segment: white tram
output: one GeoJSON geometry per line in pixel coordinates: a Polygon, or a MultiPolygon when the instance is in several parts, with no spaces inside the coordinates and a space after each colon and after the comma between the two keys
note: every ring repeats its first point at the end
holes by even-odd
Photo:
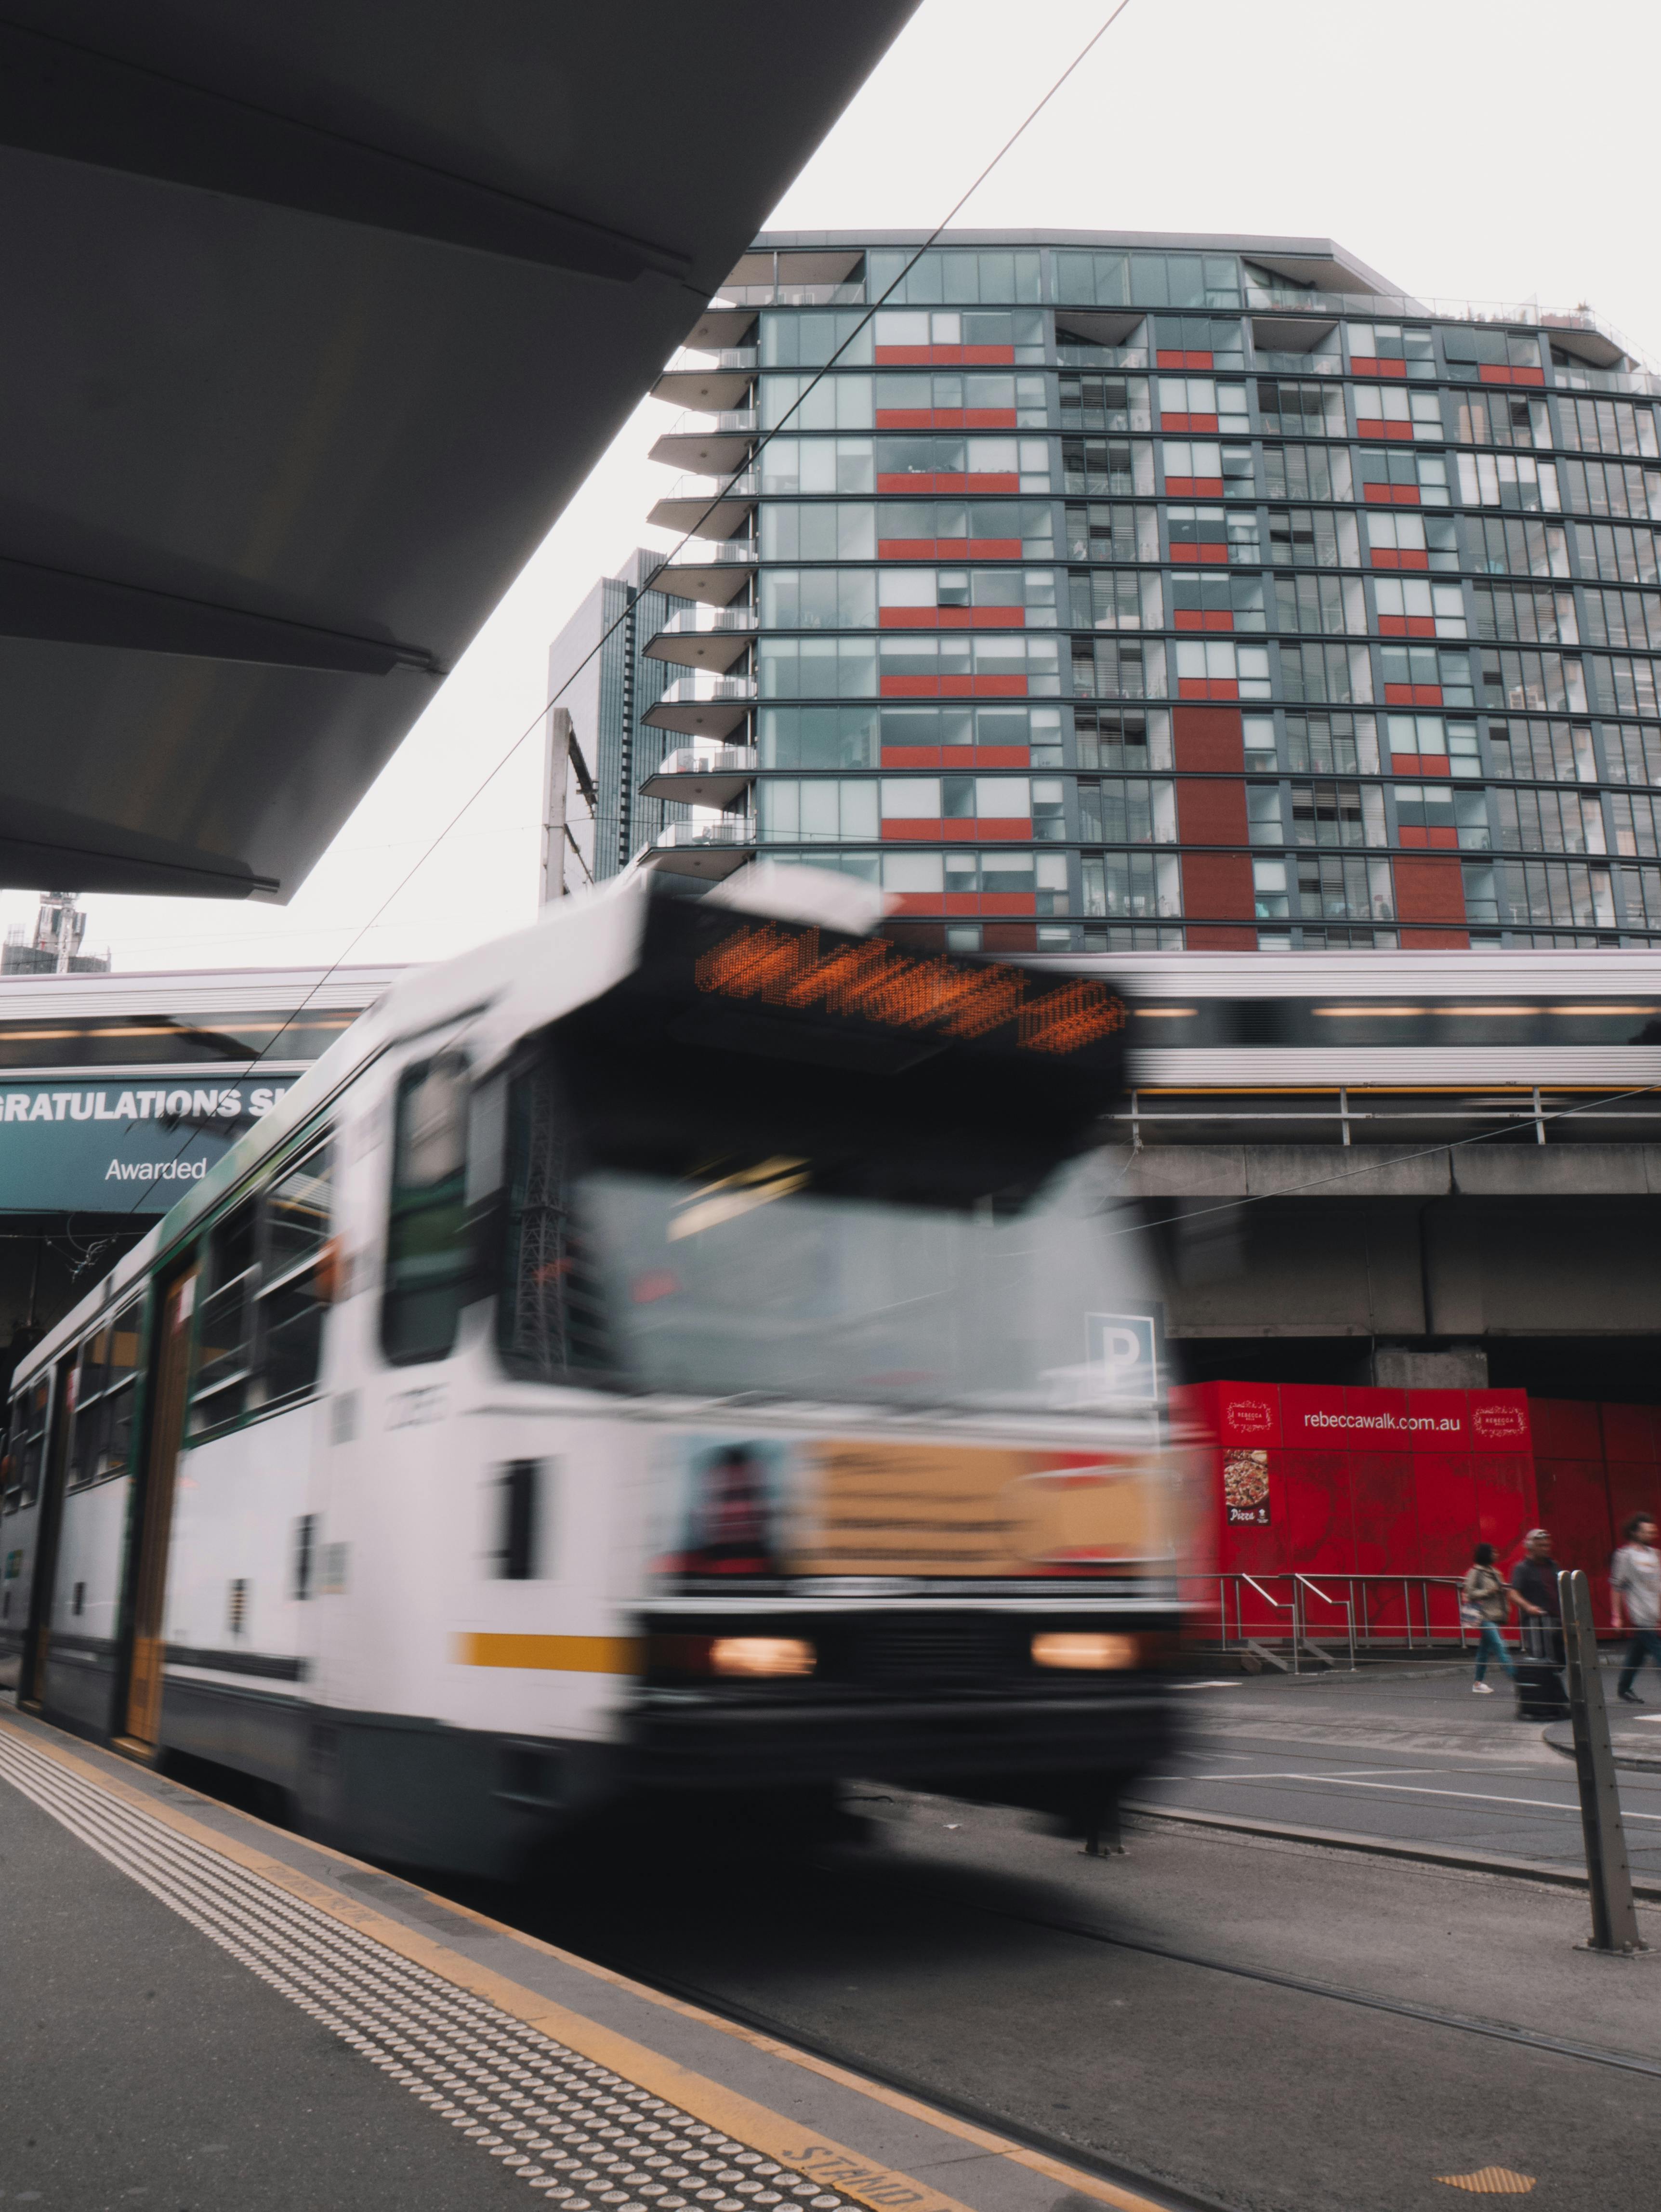
{"type": "Polygon", "coordinates": [[[14,1387],[0,1538],[0,1647],[27,1709],[152,1759],[186,1753],[263,1779],[308,1832],[405,1863],[505,1873],[551,1833],[644,1790],[828,1793],[841,1778],[873,1776],[1091,1819],[1167,1739],[1162,1670],[1177,1621],[1180,1481],[1160,1443],[1156,1322],[1141,1248],[1089,1158],[1120,1079],[1125,1008],[1105,981],[910,953],[880,935],[865,890],[818,871],[757,869],[698,900],[637,877],[552,910],[531,930],[399,981],[20,1366],[14,1387]]]}

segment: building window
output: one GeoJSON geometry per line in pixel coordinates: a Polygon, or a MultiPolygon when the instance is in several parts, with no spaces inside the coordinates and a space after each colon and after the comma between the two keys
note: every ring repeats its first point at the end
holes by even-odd
{"type": "Polygon", "coordinates": [[[1074,438],[1062,441],[1063,490],[1068,495],[1152,495],[1155,490],[1153,444],[1147,441],[1098,438],[1074,438]]]}
{"type": "Polygon", "coordinates": [[[763,699],[800,697],[828,699],[874,696],[877,690],[877,640],[871,638],[805,637],[763,637],[758,643],[759,693],[763,699]]]}
{"type": "MultiPolygon", "coordinates": [[[[876,554],[882,560],[1049,558],[1053,552],[1052,510],[1047,502],[1008,501],[926,500],[883,503],[876,507],[876,554]]],[[[763,507],[764,533],[768,509],[763,507]]]]}
{"type": "MultiPolygon", "coordinates": [[[[1611,794],[1609,799],[1614,850],[1621,855],[1655,858],[1661,854],[1661,805],[1651,797],[1622,792],[1611,794]]],[[[1593,804],[1587,799],[1583,805],[1593,804]]]]}
{"type": "Polygon", "coordinates": [[[1311,635],[1366,634],[1367,626],[1364,586],[1360,576],[1278,574],[1275,577],[1275,625],[1278,631],[1311,635]]]}
{"type": "Polygon", "coordinates": [[[1256,388],[1258,406],[1264,434],[1277,437],[1344,437],[1347,428],[1341,386],[1284,379],[1258,378],[1256,388]]]}
{"type": "Polygon", "coordinates": [[[1262,576],[1188,573],[1177,574],[1172,580],[1173,623],[1177,629],[1261,633],[1267,628],[1262,576]]]}
{"type": "Polygon", "coordinates": [[[1041,255],[1037,250],[934,248],[913,258],[907,250],[873,249],[866,256],[866,289],[868,298],[926,306],[940,303],[1001,305],[1041,300],[1041,255]]]}
{"type": "MultiPolygon", "coordinates": [[[[1653,715],[1661,711],[1661,686],[1657,684],[1657,665],[1652,659],[1594,653],[1587,659],[1597,704],[1604,711],[1653,715]]],[[[1532,706],[1540,702],[1531,697],[1523,702],[1532,706]]],[[[1554,700],[1546,703],[1563,703],[1554,700]]]]}
{"type": "MultiPolygon", "coordinates": [[[[1500,860],[1465,864],[1463,873],[1467,919],[1505,927],[1530,926],[1610,928],[1616,927],[1611,872],[1607,868],[1575,861],[1500,860]]],[[[1615,872],[1622,881],[1653,872],[1633,869],[1615,872]]],[[[1628,894],[1628,919],[1632,919],[1632,899],[1628,894]]]]}
{"type": "Polygon", "coordinates": [[[1356,516],[1346,511],[1316,507],[1270,507],[1269,515],[1270,560],[1275,564],[1311,568],[1355,567],[1360,565],[1356,516]]]}
{"type": "MultiPolygon", "coordinates": [[[[1159,557],[1159,517],[1156,507],[1119,504],[1093,504],[1087,506],[1069,506],[1065,512],[1065,529],[1068,559],[1086,562],[1158,562],[1159,557]]],[[[1215,509],[1220,523],[1223,510],[1215,509]]],[[[1221,557],[1226,558],[1226,544],[1221,557]]]]}
{"type": "MultiPolygon", "coordinates": [[[[1661,595],[1635,591],[1589,588],[1585,592],[1586,643],[1612,647],[1661,649],[1661,595]]],[[[1572,632],[1565,635],[1562,642],[1576,642],[1572,632]]]]}
{"type": "Polygon", "coordinates": [[[1074,696],[1135,699],[1165,696],[1165,647],[1157,640],[1133,642],[1099,635],[1096,637],[1074,637],[1072,641],[1072,680],[1074,696]]]}
{"type": "Polygon", "coordinates": [[[1463,588],[1460,585],[1433,584],[1426,579],[1382,576],[1376,579],[1374,589],[1380,635],[1387,636],[1414,636],[1463,640],[1468,633],[1463,588]]]}
{"type": "Polygon", "coordinates": [[[1495,791],[1500,847],[1503,851],[1578,854],[1603,853],[1606,848],[1602,805],[1595,794],[1523,787],[1495,791]]]}
{"type": "Polygon", "coordinates": [[[1443,349],[1450,377],[1460,382],[1492,381],[1542,384],[1544,380],[1538,337],[1534,331],[1506,331],[1491,328],[1442,328],[1443,349]]]}
{"type": "Polygon", "coordinates": [[[1297,645],[1282,642],[1280,650],[1282,695],[1288,702],[1321,703],[1369,702],[1372,697],[1371,674],[1366,646],[1307,644],[1297,645]]]}
{"type": "MultiPolygon", "coordinates": [[[[1611,778],[1628,783],[1661,787],[1661,731],[1633,724],[1604,723],[1603,735],[1611,778]]],[[[1573,733],[1585,738],[1587,754],[1591,755],[1591,732],[1586,731],[1573,733]]],[[[1584,780],[1595,781],[1595,769],[1584,780]]],[[[1555,726],[1568,731],[1572,726],[1555,726]]]]}
{"type": "Polygon", "coordinates": [[[1324,782],[1293,783],[1291,787],[1293,840],[1298,846],[1334,848],[1384,842],[1381,799],[1376,787],[1366,787],[1366,798],[1380,801],[1377,810],[1378,835],[1368,837],[1363,807],[1363,787],[1356,783],[1324,782]]]}
{"type": "Polygon", "coordinates": [[[1281,864],[1295,869],[1299,914],[1302,918],[1343,921],[1392,921],[1395,918],[1390,861],[1299,853],[1294,863],[1281,864]]]}
{"type": "MultiPolygon", "coordinates": [[[[1483,705],[1491,711],[1556,710],[1583,713],[1589,710],[1582,660],[1555,653],[1485,649],[1478,656],[1483,705]]],[[[1655,711],[1652,685],[1649,711],[1655,711]]]]}
{"type": "Polygon", "coordinates": [[[1165,709],[1080,706],[1074,708],[1077,764],[1080,769],[1169,769],[1172,763],[1169,713],[1165,709]]]}
{"type": "Polygon", "coordinates": [[[1469,655],[1432,646],[1384,643],[1378,648],[1385,703],[1394,705],[1469,707],[1475,703],[1471,681],[1469,655]]]}
{"type": "Polygon", "coordinates": [[[857,707],[763,708],[759,719],[759,762],[764,769],[836,769],[874,767],[878,764],[879,714],[874,704],[857,707]]]}
{"type": "Polygon", "coordinates": [[[871,437],[799,438],[793,435],[774,437],[760,453],[761,492],[767,496],[793,496],[798,495],[868,495],[874,491],[874,446],[871,437]]]}
{"type": "Polygon", "coordinates": [[[839,368],[869,367],[873,359],[872,328],[862,310],[855,310],[769,313],[761,315],[760,361],[762,368],[822,368],[835,357],[839,368]]]}
{"type": "Polygon", "coordinates": [[[143,1323],[142,1301],[133,1301],[112,1320],[103,1322],[82,1347],[76,1379],[73,1426],[68,1466],[68,1486],[76,1489],[127,1472],[131,1445],[143,1323]]]}
{"type": "Polygon", "coordinates": [[[1432,380],[1436,374],[1432,332],[1428,327],[1383,324],[1351,323],[1346,326],[1352,373],[1355,376],[1432,380]]]}
{"type": "Polygon", "coordinates": [[[1238,320],[1218,320],[1199,316],[1159,316],[1154,319],[1155,364],[1161,369],[1211,370],[1243,369],[1244,363],[1243,325],[1238,320]]]}
{"type": "Polygon", "coordinates": [[[1250,446],[1230,447],[1202,441],[1167,440],[1164,444],[1163,459],[1166,494],[1177,498],[1254,498],[1256,490],[1250,446]]]}
{"type": "Polygon", "coordinates": [[[1081,839],[1110,844],[1171,844],[1177,839],[1174,785],[1169,781],[1133,778],[1080,778],[1078,791],[1081,839]]]}
{"type": "MultiPolygon", "coordinates": [[[[1657,556],[1657,533],[1646,528],[1622,525],[1578,523],[1572,524],[1581,575],[1632,584],[1653,584],[1661,580],[1661,568],[1657,556]]],[[[1549,571],[1555,575],[1569,574],[1565,554],[1561,568],[1554,565],[1549,571]]]]}
{"type": "Polygon", "coordinates": [[[1210,377],[1161,376],[1158,380],[1161,430],[1167,433],[1229,434],[1249,434],[1245,386],[1242,383],[1220,382],[1210,377]]]}
{"type": "Polygon", "coordinates": [[[1279,846],[1287,842],[1281,809],[1281,794],[1279,782],[1248,782],[1246,786],[1246,804],[1249,841],[1256,845],[1279,846]]]}
{"type": "Polygon", "coordinates": [[[1661,471],[1649,470],[1628,463],[1565,459],[1556,464],[1564,508],[1570,513],[1617,519],[1661,520],[1661,471]]]}
{"type": "Polygon", "coordinates": [[[1564,446],[1573,450],[1609,455],[1659,458],[1654,409],[1651,404],[1628,400],[1570,397],[1560,396],[1558,408],[1564,446]]]}
{"type": "Polygon", "coordinates": [[[809,504],[766,501],[759,508],[759,551],[763,562],[806,560],[810,561],[869,560],[876,556],[875,507],[868,502],[820,501],[809,504]]]}
{"type": "Polygon", "coordinates": [[[1353,387],[1359,435],[1364,440],[1440,441],[1445,434],[1439,397],[1434,392],[1409,391],[1390,386],[1358,385],[1353,387]]]}
{"type": "Polygon", "coordinates": [[[1353,496],[1350,453],[1347,447],[1266,445],[1262,447],[1267,494],[1270,500],[1284,499],[1348,501],[1353,496]]]}
{"type": "Polygon", "coordinates": [[[1454,402],[1456,424],[1454,436],[1459,443],[1486,447],[1548,450],[1554,446],[1548,402],[1542,398],[1528,398],[1501,392],[1460,392],[1454,402]]]}
{"type": "MultiPolygon", "coordinates": [[[[757,836],[764,843],[807,842],[837,842],[875,841],[879,835],[876,779],[818,778],[800,781],[768,776],[756,785],[757,836]]],[[[938,805],[929,811],[938,815],[938,805]]]]}
{"type": "MultiPolygon", "coordinates": [[[[875,428],[1045,428],[1049,420],[1044,379],[1038,376],[1017,376],[993,372],[938,372],[908,374],[879,374],[874,380],[875,428]]],[[[872,427],[868,416],[863,425],[839,411],[836,422],[802,422],[804,428],[872,427]]]]}
{"type": "Polygon", "coordinates": [[[1286,716],[1289,767],[1294,772],[1375,775],[1379,771],[1376,719],[1370,714],[1288,713],[1286,716]]]}
{"type": "Polygon", "coordinates": [[[1059,379],[1060,416],[1062,433],[1104,432],[1122,434],[1150,431],[1153,427],[1150,383],[1147,377],[1062,374],[1059,379]]]}
{"type": "Polygon", "coordinates": [[[1157,572],[1096,568],[1069,572],[1071,622],[1074,628],[1101,630],[1158,629],[1163,626],[1161,579],[1157,572]]]}
{"type": "Polygon", "coordinates": [[[1437,779],[1427,778],[1393,787],[1399,842],[1402,847],[1488,851],[1491,842],[1486,797],[1481,789],[1453,785],[1437,779]]]}
{"type": "Polygon", "coordinates": [[[1085,916],[1118,919],[1177,919],[1182,915],[1180,864],[1176,854],[1128,852],[1084,855],[1080,863],[1085,916]]]}
{"type": "Polygon", "coordinates": [[[1202,640],[1180,639],[1175,646],[1178,697],[1193,700],[1265,699],[1272,696],[1267,647],[1237,645],[1226,639],[1202,640]]]}
{"type": "MultiPolygon", "coordinates": [[[[1567,537],[1563,526],[1506,517],[1485,516],[1469,518],[1466,526],[1470,534],[1473,567],[1489,574],[1567,579],[1570,575],[1567,537]]],[[[1583,558],[1582,569],[1591,573],[1591,564],[1583,558]]]]}
{"type": "MultiPolygon", "coordinates": [[[[1445,455],[1417,454],[1379,450],[1376,447],[1363,450],[1359,458],[1359,474],[1363,501],[1367,504],[1447,507],[1450,503],[1447,463],[1445,455]]],[[[1462,456],[1462,461],[1474,457],[1462,456]]]]}
{"type": "Polygon", "coordinates": [[[873,428],[873,379],[867,375],[823,374],[811,372],[795,375],[764,375],[759,380],[759,427],[764,431],[775,431],[787,425],[794,431],[869,430],[873,428]]]}
{"type": "Polygon", "coordinates": [[[873,629],[878,620],[874,570],[860,568],[796,569],[780,568],[763,569],[760,579],[760,616],[764,628],[783,629],[873,629]]]}
{"type": "Polygon", "coordinates": [[[1661,869],[1618,866],[1612,872],[1620,890],[1627,926],[1661,928],[1661,869]]]}

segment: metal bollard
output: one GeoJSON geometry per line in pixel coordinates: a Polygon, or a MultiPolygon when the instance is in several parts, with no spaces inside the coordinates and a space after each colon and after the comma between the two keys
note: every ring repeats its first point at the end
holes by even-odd
{"type": "Polygon", "coordinates": [[[1584,1571],[1560,1571],[1559,1593],[1566,1650],[1567,1687],[1591,1911],[1591,1936],[1584,1948],[1607,1954],[1631,1957],[1649,1951],[1639,1932],[1597,1651],[1588,1581],[1584,1571]]]}

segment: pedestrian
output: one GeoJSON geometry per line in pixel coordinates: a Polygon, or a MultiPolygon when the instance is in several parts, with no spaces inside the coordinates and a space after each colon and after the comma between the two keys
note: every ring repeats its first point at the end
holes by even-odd
{"type": "Polygon", "coordinates": [[[1494,1547],[1485,1542],[1476,1545],[1472,1565],[1463,1582],[1460,1609],[1479,1629],[1473,1692],[1493,1695],[1492,1686],[1485,1680],[1489,1657],[1496,1657],[1508,1676],[1514,1679],[1516,1672],[1500,1632],[1515,1598],[1494,1565],[1494,1547]]]}
{"type": "Polygon", "coordinates": [[[1524,1646],[1535,1640],[1542,1641],[1541,1656],[1548,1656],[1560,1668],[1563,1662],[1557,1563],[1552,1556],[1550,1534],[1543,1528],[1537,1528],[1527,1533],[1524,1553],[1514,1570],[1510,1583],[1519,1610],[1525,1617],[1524,1646]]]}
{"type": "Polygon", "coordinates": [[[1661,1554],[1657,1548],[1658,1524],[1652,1516],[1641,1513],[1631,1517],[1622,1528],[1622,1543],[1611,1561],[1610,1579],[1613,1624],[1617,1632],[1622,1627],[1622,1608],[1632,1635],[1617,1685],[1619,1697],[1626,1702],[1641,1702],[1634,1686],[1646,1656],[1661,1668],[1661,1554]]]}

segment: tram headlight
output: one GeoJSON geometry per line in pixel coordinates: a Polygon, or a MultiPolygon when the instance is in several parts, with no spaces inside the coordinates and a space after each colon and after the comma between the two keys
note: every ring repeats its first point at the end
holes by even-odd
{"type": "Polygon", "coordinates": [[[1107,1632],[1043,1632],[1033,1634],[1031,1647],[1032,1662],[1038,1667],[1057,1670],[1106,1671],[1135,1667],[1139,1656],[1138,1639],[1131,1634],[1107,1632]]]}
{"type": "Polygon", "coordinates": [[[812,1674],[817,1660],[813,1644],[804,1638],[775,1636],[726,1636],[712,1638],[708,1661],[711,1673],[718,1675],[751,1677],[800,1677],[812,1674]]]}

